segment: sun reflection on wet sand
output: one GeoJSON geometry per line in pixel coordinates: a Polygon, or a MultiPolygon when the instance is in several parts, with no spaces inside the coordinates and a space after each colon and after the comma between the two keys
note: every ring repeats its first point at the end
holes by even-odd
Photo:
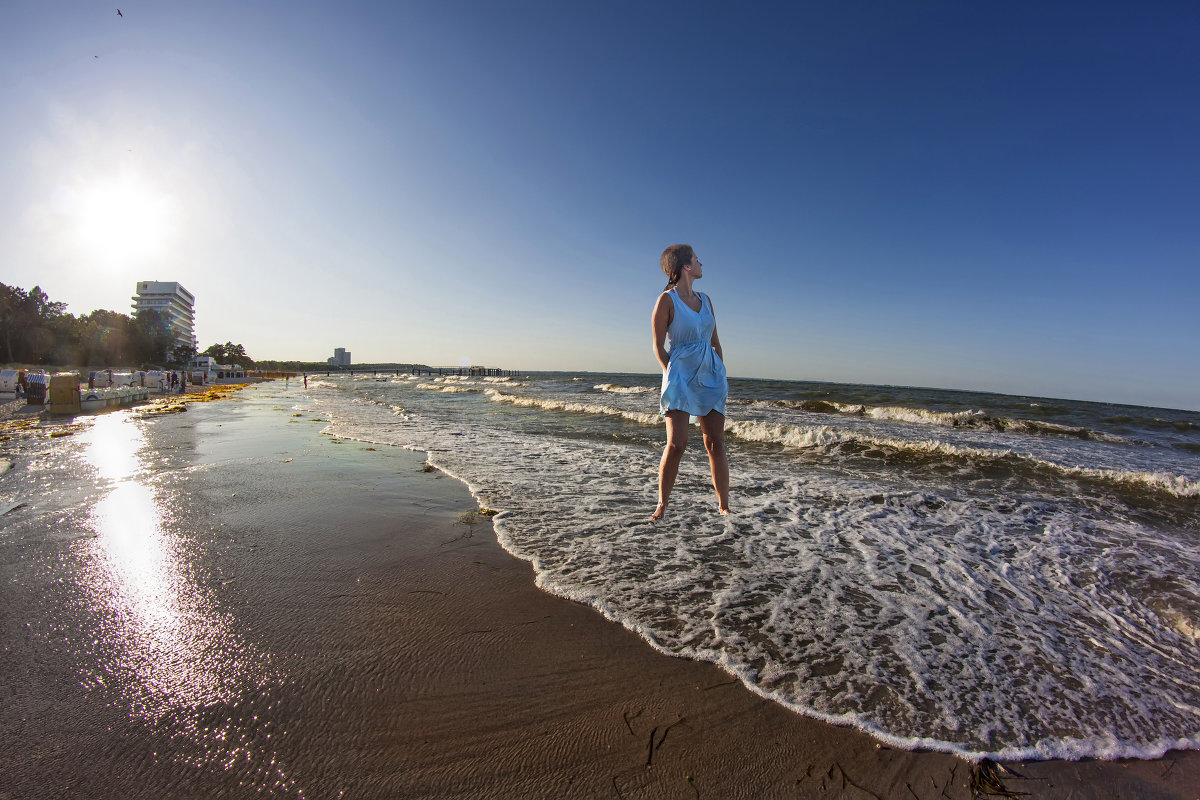
{"type": "Polygon", "coordinates": [[[183,534],[145,462],[150,453],[141,422],[127,414],[116,413],[99,417],[85,435],[85,458],[95,468],[100,489],[111,487],[90,513],[90,523],[97,536],[90,542],[92,559],[82,583],[96,605],[108,611],[104,653],[97,668],[113,677],[128,697],[133,713],[154,720],[164,715],[224,702],[232,703],[266,680],[265,659],[257,655],[234,633],[232,620],[197,583],[201,544],[183,534]]]}

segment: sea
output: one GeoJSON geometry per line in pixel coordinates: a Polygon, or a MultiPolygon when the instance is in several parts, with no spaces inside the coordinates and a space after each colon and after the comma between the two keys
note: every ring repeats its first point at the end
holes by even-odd
{"type": "Polygon", "coordinates": [[[502,547],[531,564],[540,589],[590,606],[666,654],[715,663],[758,694],[806,716],[863,729],[890,746],[951,752],[970,758],[1015,759],[1157,757],[1170,749],[1200,749],[1200,413],[979,392],[776,380],[731,379],[726,425],[733,514],[719,516],[699,427],[694,424],[665,522],[652,522],[665,429],[658,411],[659,375],[557,372],[488,377],[369,373],[309,377],[307,393],[336,437],[424,451],[432,465],[464,481],[493,520],[502,547]]]}

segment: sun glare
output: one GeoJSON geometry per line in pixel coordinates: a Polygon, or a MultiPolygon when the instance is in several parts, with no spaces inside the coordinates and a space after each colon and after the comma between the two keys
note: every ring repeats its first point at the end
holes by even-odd
{"type": "Polygon", "coordinates": [[[114,180],[94,182],[78,190],[73,199],[73,221],[76,238],[86,260],[107,267],[130,267],[162,256],[171,233],[172,219],[170,198],[137,178],[125,176],[114,180]]]}

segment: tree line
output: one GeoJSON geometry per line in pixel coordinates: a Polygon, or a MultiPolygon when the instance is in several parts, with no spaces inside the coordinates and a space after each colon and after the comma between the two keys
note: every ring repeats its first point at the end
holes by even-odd
{"type": "MultiPolygon", "coordinates": [[[[186,345],[174,345],[170,327],[156,309],[142,309],[131,315],[103,309],[76,316],[66,312],[66,303],[52,300],[38,285],[29,290],[0,283],[0,358],[11,364],[92,366],[135,365],[141,367],[183,368],[196,354],[195,349],[186,345]]],[[[223,364],[236,363],[248,368],[255,365],[241,345],[228,342],[224,345],[214,344],[203,352],[223,364]]]]}
{"type": "Polygon", "coordinates": [[[223,344],[213,344],[199,354],[200,355],[213,357],[219,364],[232,365],[236,364],[246,368],[252,368],[256,366],[254,360],[250,358],[241,344],[235,344],[230,341],[223,344]]]}

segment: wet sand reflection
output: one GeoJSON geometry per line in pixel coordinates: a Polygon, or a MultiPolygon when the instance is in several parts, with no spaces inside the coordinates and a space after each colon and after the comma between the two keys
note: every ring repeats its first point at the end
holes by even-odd
{"type": "Polygon", "coordinates": [[[126,413],[100,416],[84,435],[84,457],[94,470],[98,487],[107,491],[90,511],[88,522],[95,534],[85,554],[80,585],[100,622],[100,644],[94,665],[82,664],[85,684],[100,684],[119,693],[134,717],[186,739],[202,752],[176,755],[197,766],[206,763],[259,773],[258,780],[282,788],[291,785],[272,753],[252,744],[261,732],[232,725],[237,706],[261,695],[269,680],[269,658],[253,650],[236,632],[236,621],[218,606],[215,586],[202,586],[205,541],[181,519],[192,500],[172,498],[151,465],[152,453],[140,421],[126,413]]]}

